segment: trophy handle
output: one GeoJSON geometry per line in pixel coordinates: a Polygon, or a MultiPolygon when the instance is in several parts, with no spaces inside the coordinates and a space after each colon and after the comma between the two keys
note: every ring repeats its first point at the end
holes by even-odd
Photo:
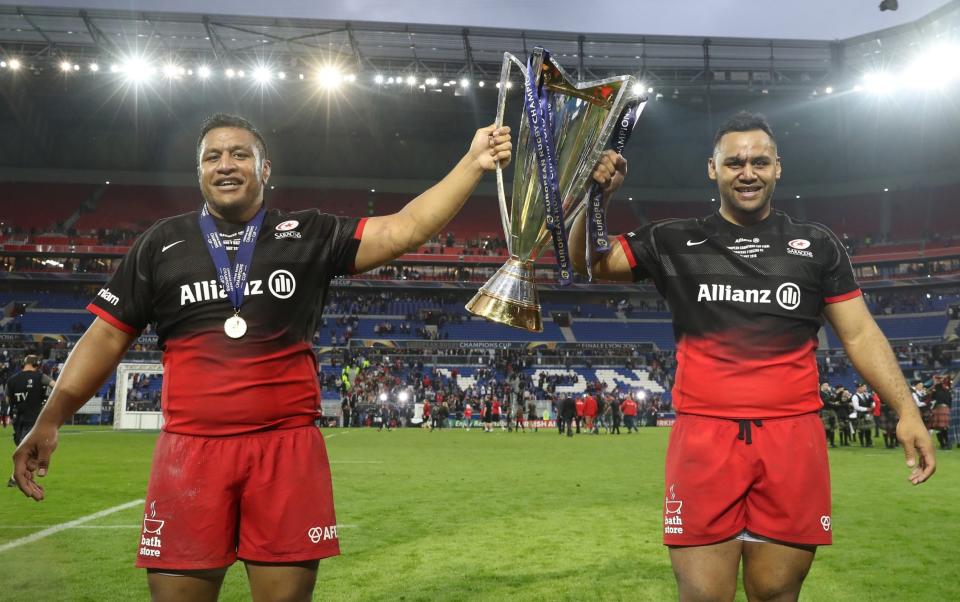
{"type": "MultiPolygon", "coordinates": [[[[499,83],[497,109],[495,121],[495,127],[499,128],[503,125],[506,103],[507,83],[509,79],[512,64],[518,66],[522,71],[526,68],[524,63],[508,52],[504,52],[499,83]]],[[[502,169],[498,163],[496,170],[496,182],[501,221],[508,252],[513,256],[513,247],[509,221],[509,215],[504,188],[502,169]]]]}

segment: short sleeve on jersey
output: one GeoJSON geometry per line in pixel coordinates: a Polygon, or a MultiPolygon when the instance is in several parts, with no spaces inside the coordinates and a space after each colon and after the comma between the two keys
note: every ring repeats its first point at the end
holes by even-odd
{"type": "Polygon", "coordinates": [[[635,281],[651,278],[655,278],[660,274],[661,265],[654,236],[656,222],[641,226],[633,231],[617,237],[620,244],[625,254],[635,281]]]}
{"type": "Polygon", "coordinates": [[[367,218],[353,218],[335,217],[337,221],[333,243],[331,248],[332,270],[332,275],[356,274],[355,263],[357,254],[367,218]]]}
{"type": "Polygon", "coordinates": [[[123,259],[105,287],[101,289],[87,307],[88,310],[115,327],[131,335],[139,334],[147,324],[153,320],[152,307],[153,276],[151,266],[151,254],[157,251],[151,243],[152,235],[156,230],[155,225],[139,237],[123,259]]]}
{"type": "Polygon", "coordinates": [[[827,304],[844,301],[859,296],[861,292],[855,278],[849,256],[839,239],[826,227],[817,225],[825,234],[824,244],[826,260],[822,274],[821,283],[824,300],[827,304]]]}

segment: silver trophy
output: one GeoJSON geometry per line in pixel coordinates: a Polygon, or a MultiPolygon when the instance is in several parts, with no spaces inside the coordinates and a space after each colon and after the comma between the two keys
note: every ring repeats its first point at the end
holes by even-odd
{"type": "Polygon", "coordinates": [[[500,79],[496,126],[502,125],[506,106],[508,83],[515,68],[525,75],[527,84],[522,95],[525,104],[514,156],[515,174],[513,179],[512,202],[507,208],[502,171],[497,169],[497,188],[502,223],[510,258],[480,289],[466,306],[467,311],[499,323],[536,332],[543,332],[541,309],[534,277],[534,263],[552,238],[557,252],[561,282],[571,277],[569,262],[564,263],[560,255],[568,242],[557,242],[557,233],[566,231],[585,208],[592,170],[610,141],[618,120],[630,103],[642,105],[636,90],[637,81],[632,75],[610,77],[599,81],[578,83],[567,74],[543,48],[535,48],[527,66],[512,54],[504,53],[500,79]],[[550,119],[538,118],[528,106],[535,101],[530,97],[531,85],[544,92],[543,109],[550,112],[550,119]],[[552,178],[556,187],[549,187],[545,200],[544,145],[552,152],[555,169],[552,178]],[[559,192],[558,198],[550,199],[550,188],[559,192]],[[531,128],[531,119],[537,122],[531,128]]]}

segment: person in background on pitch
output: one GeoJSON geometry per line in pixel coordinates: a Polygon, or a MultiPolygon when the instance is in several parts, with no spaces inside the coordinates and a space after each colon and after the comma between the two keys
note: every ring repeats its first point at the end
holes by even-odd
{"type": "Polygon", "coordinates": [[[624,423],[627,429],[628,435],[631,431],[638,432],[637,419],[639,410],[637,402],[628,394],[621,404],[621,408],[624,418],[624,423]]]}
{"type": "Polygon", "coordinates": [[[573,436],[573,424],[576,419],[576,406],[573,397],[569,394],[563,394],[560,404],[559,414],[562,419],[561,435],[564,427],[566,430],[566,434],[569,438],[573,436]]]}
{"type": "Polygon", "coordinates": [[[856,413],[856,427],[858,434],[858,439],[861,447],[872,447],[872,432],[875,425],[875,421],[873,415],[873,404],[872,395],[868,392],[866,383],[857,383],[856,393],[851,398],[853,408],[856,413]]]}
{"type": "MultiPolygon", "coordinates": [[[[609,280],[633,281],[650,279],[672,309],[678,361],[672,396],[677,418],[671,430],[665,473],[664,533],[681,600],[733,600],[742,563],[745,594],[749,600],[797,600],[818,546],[832,543],[829,471],[826,443],[818,413],[821,405],[815,352],[823,317],[830,321],[856,370],[900,416],[897,432],[905,451],[909,482],[917,486],[932,476],[936,466],[933,446],[889,344],[865,305],[844,247],[834,234],[819,224],[797,220],[770,206],[782,166],[774,133],[762,116],[740,112],[721,126],[715,136],[706,174],[719,188],[719,211],[704,218],[664,220],[647,224],[627,234],[609,239],[609,252],[594,257],[593,276],[609,280]]],[[[602,186],[605,203],[621,185],[628,168],[624,158],[609,150],[596,165],[592,178],[602,186]]],[[[569,238],[574,267],[584,275],[586,211],[573,224],[569,238]]]]}
{"type": "Polygon", "coordinates": [[[70,354],[47,405],[14,454],[16,483],[25,495],[40,502],[46,494],[37,481],[48,473],[60,426],[86,402],[111,373],[145,326],[155,323],[164,364],[163,429],[156,444],[137,565],[146,569],[153,601],[215,601],[228,566],[243,559],[253,600],[310,601],[320,559],[340,554],[329,465],[323,438],[313,424],[320,403],[316,362],[311,343],[331,279],[339,275],[365,272],[391,261],[435,236],[463,206],[484,174],[508,163],[512,155],[509,128],[484,127],[476,131],[464,156],[442,180],[393,214],[359,219],[337,217],[315,210],[288,212],[264,207],[264,194],[272,169],[264,138],[250,122],[234,115],[216,114],[203,124],[196,148],[197,174],[203,201],[199,211],[159,221],[141,235],[89,308],[97,317],[70,354]]]}
{"type": "Polygon", "coordinates": [[[838,420],[835,405],[835,395],[829,383],[825,381],[821,383],[820,392],[820,396],[823,406],[820,411],[819,415],[825,430],[826,438],[831,448],[835,448],[835,432],[838,427],[838,420]]]}
{"type": "Polygon", "coordinates": [[[946,450],[950,449],[949,433],[950,419],[950,411],[952,402],[948,380],[936,374],[933,378],[933,384],[931,396],[931,405],[933,406],[930,424],[930,429],[936,432],[938,441],[942,450],[946,450]]]}
{"type": "MultiPolygon", "coordinates": [[[[49,393],[57,382],[40,371],[41,361],[39,356],[30,354],[24,358],[22,371],[12,377],[7,381],[5,389],[5,398],[6,404],[12,417],[13,431],[13,438],[15,445],[19,445],[28,432],[32,429],[47,399],[49,393]]],[[[7,484],[8,487],[16,487],[16,482],[12,475],[7,484]]]]}

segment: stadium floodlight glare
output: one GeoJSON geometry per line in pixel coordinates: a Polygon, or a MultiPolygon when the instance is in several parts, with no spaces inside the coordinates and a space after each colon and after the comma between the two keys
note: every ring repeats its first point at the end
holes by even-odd
{"type": "Polygon", "coordinates": [[[232,79],[236,77],[236,72],[233,68],[229,68],[224,71],[225,75],[228,79],[232,79]]]}
{"type": "Polygon", "coordinates": [[[136,83],[142,83],[148,80],[150,76],[156,72],[156,69],[149,64],[143,57],[131,57],[122,63],[119,70],[127,80],[136,83]]]}
{"type": "Polygon", "coordinates": [[[394,77],[389,77],[387,80],[387,84],[394,84],[396,80],[395,79],[394,77]]]}
{"type": "Polygon", "coordinates": [[[91,63],[89,66],[89,70],[94,73],[98,72],[100,68],[98,63],[91,63]]]}
{"type": "Polygon", "coordinates": [[[468,88],[470,85],[470,80],[466,78],[462,78],[459,83],[461,88],[468,88]]]}
{"type": "Polygon", "coordinates": [[[212,73],[211,68],[205,65],[201,65],[197,70],[197,74],[200,79],[206,79],[210,77],[212,73]]]}
{"type": "Polygon", "coordinates": [[[412,86],[416,85],[417,81],[416,77],[412,75],[411,75],[407,77],[405,81],[406,81],[407,85],[412,86]]]}
{"type": "Polygon", "coordinates": [[[285,80],[287,76],[285,72],[281,71],[277,74],[278,79],[283,80],[285,80]]]}
{"type": "Polygon", "coordinates": [[[636,96],[642,95],[643,91],[643,85],[641,81],[632,85],[631,93],[636,96]]]}
{"type": "Polygon", "coordinates": [[[483,81],[479,81],[478,83],[478,87],[482,87],[481,88],[485,86],[485,82],[483,81]]]}
{"type": "Polygon", "coordinates": [[[960,65],[956,62],[960,60],[960,47],[950,44],[939,44],[925,51],[904,70],[904,81],[910,88],[927,89],[942,89],[960,76],[960,65]]]}
{"type": "Polygon", "coordinates": [[[173,63],[166,63],[162,69],[162,73],[166,78],[171,79],[178,77],[179,73],[178,66],[173,63]]]}
{"type": "Polygon", "coordinates": [[[409,399],[409,395],[407,391],[404,390],[399,393],[398,396],[399,401],[404,402],[405,402],[409,399]]]}
{"type": "Polygon", "coordinates": [[[318,82],[320,87],[329,90],[335,89],[340,86],[343,79],[343,76],[338,68],[334,66],[326,66],[321,68],[317,75],[318,82]]]}
{"type": "Polygon", "coordinates": [[[425,85],[430,86],[436,86],[438,81],[436,77],[430,77],[425,80],[425,85]]]}
{"type": "Polygon", "coordinates": [[[20,69],[22,65],[20,61],[18,59],[14,58],[9,61],[8,64],[9,69],[16,71],[20,69]]]}
{"type": "Polygon", "coordinates": [[[72,64],[68,61],[62,61],[60,64],[60,70],[66,73],[72,71],[72,64]]]}
{"type": "Polygon", "coordinates": [[[374,82],[377,84],[383,84],[384,82],[384,77],[383,75],[378,73],[374,77],[374,82]]]}
{"type": "Polygon", "coordinates": [[[513,87],[513,83],[512,81],[508,81],[506,84],[506,88],[508,89],[512,89],[513,87]]]}
{"type": "Polygon", "coordinates": [[[828,94],[828,95],[833,93],[834,92],[834,88],[831,86],[827,86],[824,90],[825,93],[828,94]]]}
{"type": "Polygon", "coordinates": [[[356,75],[352,73],[347,73],[349,74],[345,75],[344,80],[350,83],[352,83],[356,81],[356,75]]]}
{"type": "Polygon", "coordinates": [[[271,71],[268,67],[264,66],[257,66],[253,71],[252,75],[255,81],[261,84],[266,84],[272,79],[273,75],[271,71]]]}
{"type": "Polygon", "coordinates": [[[386,393],[381,393],[379,396],[380,401],[383,402],[387,401],[387,399],[388,397],[386,393]]]}
{"type": "Polygon", "coordinates": [[[887,95],[892,93],[896,90],[897,86],[896,80],[892,74],[884,71],[880,71],[865,74],[863,84],[865,89],[870,92],[880,95],[887,95]]]}

